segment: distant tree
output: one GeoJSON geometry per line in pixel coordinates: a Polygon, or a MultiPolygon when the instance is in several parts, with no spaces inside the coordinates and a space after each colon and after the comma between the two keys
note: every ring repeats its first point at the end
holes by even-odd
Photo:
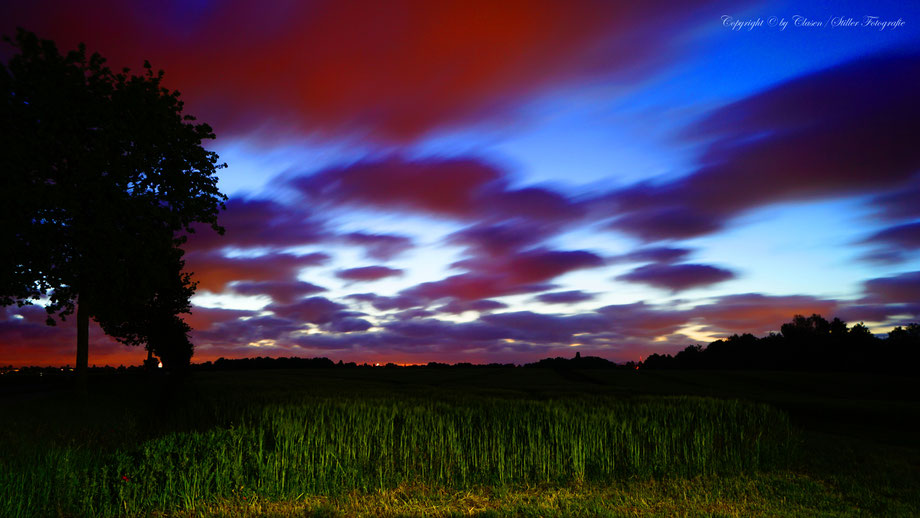
{"type": "Polygon", "coordinates": [[[218,155],[201,147],[203,140],[216,138],[208,124],[193,124],[194,117],[184,115],[179,93],[162,87],[163,71],[155,72],[147,62],[141,75],[111,71],[98,53],[87,56],[85,46],[61,55],[54,44],[20,28],[14,39],[5,38],[18,51],[0,70],[0,215],[5,223],[0,230],[0,303],[25,305],[45,296],[49,323],[77,312],[77,372],[84,379],[88,363],[88,319],[95,319],[107,333],[129,345],[148,342],[156,330],[135,319],[146,308],[182,312],[194,287],[187,277],[175,277],[181,269],[181,231],[192,233],[192,223],[206,223],[220,233],[216,218],[225,198],[217,188],[218,155]],[[176,300],[167,305],[160,299],[171,290],[176,300]]]}
{"type": "Polygon", "coordinates": [[[679,368],[699,368],[704,367],[704,350],[702,346],[697,344],[688,346],[683,350],[679,352],[675,355],[675,360],[679,368]]]}
{"type": "Polygon", "coordinates": [[[845,337],[848,333],[848,328],[847,323],[836,317],[831,321],[829,328],[830,333],[833,337],[837,338],[841,338],[845,337]]]}
{"type": "Polygon", "coordinates": [[[867,326],[861,322],[852,327],[849,331],[849,335],[855,339],[859,340],[864,339],[872,338],[873,335],[867,326]]]}
{"type": "Polygon", "coordinates": [[[908,342],[912,341],[920,344],[920,323],[911,323],[905,328],[898,326],[888,333],[888,339],[894,342],[908,342]]]}
{"type": "Polygon", "coordinates": [[[795,315],[792,322],[781,325],[781,332],[784,337],[791,339],[804,339],[813,338],[830,334],[831,328],[831,324],[820,315],[814,314],[809,317],[805,317],[801,315],[795,315]]]}

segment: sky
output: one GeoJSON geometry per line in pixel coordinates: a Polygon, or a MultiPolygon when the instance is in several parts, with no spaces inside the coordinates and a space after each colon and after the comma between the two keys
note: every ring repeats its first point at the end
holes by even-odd
{"type": "MultiPolygon", "coordinates": [[[[361,363],[523,363],[578,352],[622,363],[743,332],[766,335],[799,313],[866,323],[877,334],[920,318],[920,14],[920,4],[900,1],[729,2],[681,1],[240,1],[13,1],[0,5],[0,34],[11,35],[19,25],[70,50],[82,41],[116,68],[140,69],[145,59],[165,72],[165,85],[181,92],[186,112],[213,126],[217,139],[206,143],[228,166],[219,172],[219,187],[230,198],[219,219],[224,237],[202,228],[186,244],[186,268],[199,284],[190,316],[196,361],[262,356],[319,356],[361,363]]],[[[75,336],[72,320],[48,328],[42,306],[0,308],[0,365],[74,364],[75,336]]],[[[146,352],[115,343],[92,325],[90,365],[140,364],[146,352]]]]}

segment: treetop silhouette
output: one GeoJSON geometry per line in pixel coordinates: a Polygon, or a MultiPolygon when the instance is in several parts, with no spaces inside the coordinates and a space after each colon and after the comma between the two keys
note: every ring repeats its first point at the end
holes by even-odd
{"type": "Polygon", "coordinates": [[[106,333],[127,344],[148,343],[157,330],[154,321],[162,322],[188,309],[194,285],[183,271],[183,232],[193,233],[193,223],[206,223],[222,234],[216,220],[226,198],[217,188],[218,155],[202,146],[203,141],[216,138],[208,124],[196,124],[194,117],[184,114],[179,93],[162,87],[163,73],[145,62],[141,75],[132,74],[128,68],[114,73],[97,52],[87,56],[85,45],[61,55],[54,43],[19,28],[14,38],[4,38],[18,52],[0,67],[0,211],[4,224],[0,230],[0,304],[28,304],[45,297],[49,323],[77,312],[77,370],[85,371],[88,361],[88,320],[94,318],[106,333]]]}

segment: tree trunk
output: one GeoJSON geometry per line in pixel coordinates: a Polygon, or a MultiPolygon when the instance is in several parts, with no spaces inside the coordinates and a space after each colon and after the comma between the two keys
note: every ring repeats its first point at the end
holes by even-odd
{"type": "Polygon", "coordinates": [[[76,313],[77,321],[77,345],[76,368],[76,374],[77,388],[81,393],[86,394],[87,390],[88,364],[88,353],[89,346],[88,341],[89,319],[89,313],[85,305],[78,300],[76,313]]]}

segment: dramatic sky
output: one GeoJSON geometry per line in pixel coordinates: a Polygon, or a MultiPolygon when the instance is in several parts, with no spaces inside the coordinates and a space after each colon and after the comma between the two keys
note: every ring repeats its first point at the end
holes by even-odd
{"type": "MultiPolygon", "coordinates": [[[[187,267],[199,283],[190,322],[198,362],[223,357],[320,356],[358,362],[527,362],[549,356],[596,355],[623,362],[740,332],[769,333],[796,314],[818,313],[883,331],[920,317],[920,3],[900,1],[767,2],[494,0],[380,1],[10,1],[0,6],[0,32],[10,35],[20,25],[68,49],[83,41],[117,67],[139,68],[145,59],[166,72],[166,85],[181,91],[188,112],[213,126],[218,138],[208,144],[229,166],[220,172],[220,187],[230,198],[221,219],[226,236],[202,230],[187,245],[187,267]]],[[[41,306],[0,308],[0,364],[73,364],[75,332],[69,323],[46,328],[41,306]]],[[[93,327],[90,364],[138,364],[145,352],[109,341],[93,327]]]]}

